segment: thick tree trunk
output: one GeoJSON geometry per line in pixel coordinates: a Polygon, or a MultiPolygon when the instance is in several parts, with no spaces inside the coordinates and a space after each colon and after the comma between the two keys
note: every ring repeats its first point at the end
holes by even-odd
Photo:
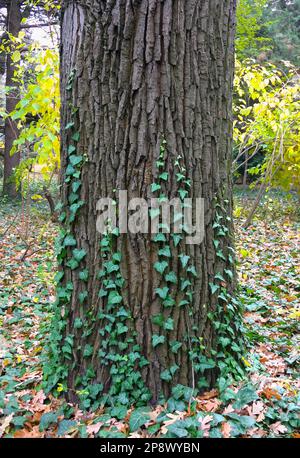
{"type": "Polygon", "coordinates": [[[61,81],[62,101],[62,199],[69,222],[60,257],[64,274],[59,291],[63,322],[62,354],[71,399],[76,398],[75,390],[95,382],[103,384],[104,391],[116,394],[132,389],[144,400],[142,385],[149,389],[153,400],[157,400],[160,394],[169,395],[171,387],[180,384],[196,388],[214,383],[222,362],[231,351],[231,342],[236,331],[233,323],[231,340],[219,344],[232,318],[225,320],[234,283],[234,270],[231,252],[231,107],[234,49],[235,0],[88,0],[84,4],[68,1],[63,5],[61,81]],[[132,234],[117,236],[113,246],[113,253],[122,253],[120,267],[124,285],[118,276],[122,300],[115,309],[109,306],[106,262],[109,256],[99,245],[104,239],[96,230],[96,205],[99,197],[115,197],[114,190],[128,190],[128,199],[135,197],[152,198],[151,183],[158,181],[159,172],[156,165],[164,139],[166,151],[164,169],[169,175],[161,187],[169,198],[175,197],[182,186],[176,178],[176,162],[179,155],[191,185],[189,196],[205,198],[205,235],[201,245],[175,244],[171,235],[166,242],[154,243],[150,235],[132,234]],[[74,157],[75,146],[84,159],[80,172],[81,187],[78,196],[82,202],[74,220],[69,206],[76,198],[73,184],[80,174],[70,168],[70,152],[74,157]],[[168,268],[162,276],[154,267],[155,262],[167,259],[157,251],[163,248],[170,247],[171,256],[167,256],[168,268]],[[70,261],[74,248],[82,250],[78,267],[70,261]],[[156,288],[168,288],[167,302],[162,301],[156,288]],[[177,283],[168,282],[164,275],[170,271],[175,272],[177,283]],[[182,254],[190,256],[187,266],[179,260],[182,254]],[[122,320],[121,313],[129,315],[122,320]],[[192,273],[195,266],[197,277],[192,273]]]}
{"type": "MultiPolygon", "coordinates": [[[[8,116],[5,121],[5,126],[4,133],[5,137],[4,158],[4,169],[3,194],[13,198],[17,195],[15,183],[12,178],[15,167],[20,163],[20,153],[10,154],[14,141],[18,136],[18,131],[16,122],[8,116]]],[[[14,110],[16,105],[19,101],[19,90],[18,83],[13,78],[15,69],[10,54],[7,54],[6,61],[6,87],[12,88],[6,96],[6,112],[10,113],[14,110]]],[[[18,0],[12,0],[7,3],[7,32],[14,36],[18,36],[21,29],[21,14],[19,2],[18,0]]]]}

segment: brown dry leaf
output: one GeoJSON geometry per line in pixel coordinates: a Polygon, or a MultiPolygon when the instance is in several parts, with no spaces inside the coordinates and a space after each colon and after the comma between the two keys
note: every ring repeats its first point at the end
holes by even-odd
{"type": "Polygon", "coordinates": [[[258,438],[267,436],[267,431],[264,430],[260,428],[253,428],[249,430],[248,433],[251,437],[254,436],[258,438]]]}
{"type": "Polygon", "coordinates": [[[91,435],[94,434],[94,435],[98,433],[101,427],[105,423],[101,422],[97,422],[99,423],[88,425],[87,428],[87,433],[91,435]]]}
{"type": "Polygon", "coordinates": [[[43,404],[46,398],[46,397],[45,393],[41,390],[42,391],[38,391],[35,396],[34,396],[32,400],[32,404],[43,404]]]}
{"type": "Polygon", "coordinates": [[[270,400],[273,396],[274,397],[278,400],[282,399],[281,398],[281,397],[277,390],[273,389],[269,387],[265,387],[262,392],[262,393],[266,398],[270,400]]]}
{"type": "Polygon", "coordinates": [[[163,406],[160,405],[156,407],[156,409],[150,412],[149,411],[149,415],[150,421],[151,421],[155,423],[157,418],[164,409],[163,406]]]}
{"type": "Polygon", "coordinates": [[[247,413],[251,416],[257,416],[256,418],[256,422],[262,422],[265,417],[264,412],[266,409],[266,408],[262,401],[256,401],[258,402],[254,402],[250,407],[249,405],[246,409],[247,413]]]}
{"type": "Polygon", "coordinates": [[[166,434],[168,431],[167,427],[172,424],[179,420],[183,419],[185,415],[185,413],[183,412],[176,411],[174,415],[170,413],[166,416],[170,418],[170,420],[165,421],[161,429],[162,434],[166,434]]]}
{"type": "Polygon", "coordinates": [[[229,423],[227,422],[223,422],[221,427],[221,431],[224,438],[230,438],[230,433],[232,428],[231,427],[229,423]]]}
{"type": "Polygon", "coordinates": [[[229,414],[234,412],[234,410],[231,404],[227,406],[224,410],[222,414],[225,415],[229,414]]]}
{"type": "Polygon", "coordinates": [[[19,430],[14,433],[14,438],[43,438],[45,433],[39,431],[39,427],[37,426],[36,426],[30,431],[29,431],[25,429],[19,430]]]}
{"type": "Polygon", "coordinates": [[[200,424],[200,428],[203,432],[204,431],[203,437],[209,437],[210,423],[213,419],[213,417],[209,415],[208,415],[202,419],[199,419],[200,424]]]}
{"type": "Polygon", "coordinates": [[[129,438],[139,438],[139,439],[144,437],[142,433],[140,432],[136,432],[138,431],[134,432],[133,432],[129,434],[129,438]]]}
{"type": "Polygon", "coordinates": [[[210,400],[205,403],[206,411],[211,412],[216,412],[220,406],[221,405],[221,401],[217,399],[213,399],[215,400],[210,400]]]}
{"type": "Polygon", "coordinates": [[[270,430],[271,430],[276,434],[285,434],[283,433],[287,432],[287,428],[278,421],[277,422],[271,425],[270,426],[270,430]]]}
{"type": "MultiPolygon", "coordinates": [[[[39,411],[37,411],[37,413],[36,411],[32,417],[31,422],[34,423],[39,424],[40,422],[40,420],[43,414],[43,412],[39,411]]],[[[50,412],[50,409],[49,410],[50,412]]]]}
{"type": "Polygon", "coordinates": [[[120,432],[125,434],[126,436],[129,431],[129,428],[128,424],[124,423],[125,422],[115,421],[117,422],[112,422],[112,423],[120,432]]]}
{"type": "Polygon", "coordinates": [[[207,400],[217,397],[219,393],[217,389],[213,389],[213,390],[203,393],[200,397],[199,395],[199,399],[203,400],[207,400]]]}
{"type": "Polygon", "coordinates": [[[257,415],[259,415],[265,408],[265,407],[262,401],[257,401],[252,404],[252,414],[257,415]]]}
{"type": "Polygon", "coordinates": [[[14,413],[11,413],[11,414],[4,418],[4,420],[0,427],[0,438],[4,435],[5,431],[9,426],[11,421],[14,416],[14,413]]]}
{"type": "Polygon", "coordinates": [[[200,429],[203,430],[209,430],[210,428],[210,423],[213,419],[213,417],[209,415],[208,415],[203,418],[199,418],[200,425],[200,429]]]}
{"type": "Polygon", "coordinates": [[[297,300],[297,297],[296,296],[292,296],[288,295],[289,296],[285,296],[285,298],[288,302],[292,302],[297,300]]]}

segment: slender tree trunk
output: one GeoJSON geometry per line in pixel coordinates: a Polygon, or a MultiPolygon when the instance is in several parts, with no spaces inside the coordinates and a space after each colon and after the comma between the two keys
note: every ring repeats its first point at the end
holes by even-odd
{"type": "MultiPolygon", "coordinates": [[[[14,198],[17,194],[16,187],[12,178],[15,167],[20,163],[20,153],[10,154],[14,141],[18,135],[17,123],[8,116],[5,121],[5,126],[4,133],[5,137],[4,158],[4,170],[3,193],[4,194],[14,198]]],[[[7,54],[6,61],[6,87],[12,88],[6,96],[6,112],[10,113],[14,110],[16,105],[19,101],[19,87],[17,82],[13,80],[15,68],[12,61],[10,54],[7,54]]],[[[12,0],[7,3],[7,32],[14,36],[18,36],[21,29],[21,14],[19,2],[18,0],[12,0]]]]}
{"type": "Polygon", "coordinates": [[[247,188],[248,172],[248,162],[249,158],[248,151],[246,151],[245,156],[244,168],[243,181],[243,191],[245,192],[247,188]]]}
{"type": "Polygon", "coordinates": [[[218,358],[230,353],[230,342],[219,343],[229,324],[223,320],[227,312],[228,298],[218,299],[226,291],[230,296],[234,287],[234,270],[231,252],[231,113],[234,47],[235,0],[90,0],[84,3],[68,1],[63,4],[61,64],[62,118],[62,200],[66,214],[65,237],[60,256],[64,276],[59,287],[60,317],[63,337],[60,343],[60,368],[64,367],[70,399],[76,399],[76,390],[95,382],[103,384],[105,393],[118,394],[131,389],[144,400],[142,384],[150,391],[153,400],[157,400],[160,394],[169,395],[171,387],[180,384],[196,388],[213,384],[221,366],[218,358]],[[165,174],[161,187],[169,198],[175,197],[182,186],[176,167],[177,159],[183,164],[190,197],[201,197],[205,199],[204,223],[205,231],[203,243],[196,245],[175,244],[171,236],[162,244],[152,242],[151,234],[123,234],[113,242],[113,253],[121,253],[120,271],[125,283],[116,274],[110,287],[106,262],[109,256],[103,248],[106,240],[96,230],[96,205],[99,198],[116,196],[114,190],[128,190],[128,199],[135,197],[152,198],[151,183],[158,182],[160,173],[155,166],[165,139],[165,174]],[[79,176],[78,169],[69,167],[77,154],[84,157],[80,173],[79,209],[74,217],[75,183],[79,176]],[[118,281],[123,302],[113,309],[108,298],[118,281]],[[162,276],[153,265],[167,258],[168,267],[162,276]],[[167,302],[163,301],[156,288],[168,288],[167,302]],[[177,282],[173,283],[164,276],[170,271],[176,274],[177,282]],[[159,251],[167,245],[172,253],[165,258],[159,251]],[[83,254],[77,258],[79,266],[74,263],[74,248],[83,254]],[[188,264],[181,263],[182,255],[189,256],[188,264]]]}

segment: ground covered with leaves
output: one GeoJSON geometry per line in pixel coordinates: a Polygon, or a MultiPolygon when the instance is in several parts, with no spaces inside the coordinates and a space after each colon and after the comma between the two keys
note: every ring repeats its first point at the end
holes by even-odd
{"type": "Polygon", "coordinates": [[[216,437],[289,437],[300,438],[300,392],[299,369],[300,354],[299,333],[300,303],[300,227],[299,220],[286,211],[288,204],[272,201],[247,230],[241,228],[245,203],[236,209],[238,269],[244,313],[245,329],[250,349],[245,349],[244,364],[246,368],[245,381],[228,386],[227,380],[220,380],[217,388],[196,397],[186,387],[176,386],[168,402],[155,408],[130,406],[122,403],[112,408],[99,408],[94,412],[87,412],[65,402],[59,386],[56,395],[46,395],[41,388],[43,353],[55,292],[53,280],[55,268],[54,251],[54,239],[58,230],[44,211],[34,206],[27,217],[20,205],[12,206],[1,200],[0,206],[0,433],[1,437],[216,437]]]}

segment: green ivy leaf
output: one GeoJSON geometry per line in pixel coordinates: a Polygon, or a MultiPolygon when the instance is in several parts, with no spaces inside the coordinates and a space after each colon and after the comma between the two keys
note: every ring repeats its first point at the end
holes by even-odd
{"type": "Polygon", "coordinates": [[[172,375],[171,375],[169,370],[167,369],[162,372],[161,371],[160,378],[163,380],[168,382],[172,380],[172,375]]]}
{"type": "Polygon", "coordinates": [[[68,164],[67,168],[66,169],[66,176],[73,176],[75,174],[76,170],[71,164],[68,164]]]}
{"type": "Polygon", "coordinates": [[[83,281],[88,281],[89,273],[88,269],[85,269],[80,272],[79,273],[79,279],[83,281]]]}
{"type": "Polygon", "coordinates": [[[219,251],[217,251],[216,255],[218,255],[216,256],[220,258],[225,261],[226,261],[226,259],[222,251],[220,249],[219,251]]]}
{"type": "Polygon", "coordinates": [[[108,293],[105,289],[101,288],[99,292],[99,296],[100,298],[105,297],[109,294],[108,293]]]}
{"type": "Polygon", "coordinates": [[[152,344],[154,348],[161,344],[163,344],[165,341],[165,336],[161,335],[153,335],[152,338],[152,344]]]}
{"type": "Polygon", "coordinates": [[[67,151],[69,155],[70,155],[76,151],[76,147],[73,145],[69,145],[68,149],[67,151]]]}
{"type": "Polygon", "coordinates": [[[168,287],[165,287],[161,288],[156,288],[155,291],[162,300],[166,299],[169,291],[169,288],[168,287]]]}
{"type": "Polygon", "coordinates": [[[178,173],[176,174],[177,182],[180,182],[185,179],[185,175],[182,174],[182,173],[178,173]]]}
{"type": "Polygon", "coordinates": [[[115,252],[117,253],[114,253],[112,257],[113,261],[117,262],[121,262],[121,259],[122,257],[120,252],[115,252]]]}
{"type": "Polygon", "coordinates": [[[93,348],[90,344],[86,344],[84,349],[83,356],[84,357],[88,357],[92,355],[93,353],[93,348]]]}
{"type": "Polygon", "coordinates": [[[188,287],[192,285],[190,281],[189,280],[185,280],[181,282],[181,291],[185,291],[188,287]]]}
{"type": "Polygon", "coordinates": [[[174,242],[174,246],[176,247],[178,246],[180,242],[183,238],[181,235],[177,234],[172,234],[173,242],[174,242]]]}
{"type": "Polygon", "coordinates": [[[83,159],[83,156],[71,155],[69,158],[70,164],[74,167],[81,163],[83,159]]]}
{"type": "Polygon", "coordinates": [[[234,408],[238,410],[242,409],[244,406],[258,399],[258,397],[257,393],[252,385],[247,385],[240,389],[236,395],[236,400],[234,404],[233,405],[234,408]]]}
{"type": "Polygon", "coordinates": [[[169,317],[165,322],[164,325],[164,329],[166,330],[170,330],[168,331],[174,330],[174,319],[173,319],[169,317]]]}
{"type": "Polygon", "coordinates": [[[65,264],[69,267],[70,267],[71,270],[76,270],[74,269],[78,268],[79,264],[76,259],[72,258],[65,264]]]}
{"type": "Polygon", "coordinates": [[[70,122],[66,124],[65,129],[66,130],[68,130],[72,128],[73,126],[74,128],[74,122],[70,122]]]}
{"type": "Polygon", "coordinates": [[[228,275],[230,279],[233,279],[233,272],[231,270],[227,269],[224,270],[227,275],[228,275]]]}
{"type": "Polygon", "coordinates": [[[223,276],[219,271],[215,276],[215,279],[225,282],[225,280],[223,276]]]}
{"type": "Polygon", "coordinates": [[[186,267],[188,262],[190,258],[190,256],[182,254],[180,255],[179,256],[180,260],[183,267],[184,268],[186,267]]]}
{"type": "Polygon", "coordinates": [[[50,412],[42,415],[40,421],[39,426],[39,430],[42,432],[46,430],[51,424],[56,424],[59,416],[59,414],[55,412],[50,412]]]}
{"type": "Polygon", "coordinates": [[[168,172],[163,172],[163,173],[159,175],[159,178],[163,180],[163,181],[167,181],[169,176],[168,172]]]}
{"type": "Polygon", "coordinates": [[[113,272],[119,271],[120,267],[118,264],[114,264],[112,261],[108,261],[110,262],[105,263],[105,267],[107,271],[109,274],[113,272]]]}
{"type": "Polygon", "coordinates": [[[177,282],[177,277],[175,273],[175,272],[172,271],[170,272],[169,273],[165,275],[165,280],[168,282],[176,284],[177,282]]]}
{"type": "Polygon", "coordinates": [[[171,252],[169,246],[165,246],[165,247],[159,250],[158,253],[161,256],[169,257],[170,259],[171,255],[171,252]]]}
{"type": "Polygon", "coordinates": [[[79,196],[75,193],[70,193],[68,197],[68,200],[70,204],[72,204],[78,200],[79,196]]]}
{"type": "Polygon", "coordinates": [[[63,245],[66,246],[76,246],[76,239],[71,235],[67,235],[64,240],[63,245]]]}
{"type": "Polygon", "coordinates": [[[151,321],[152,321],[154,325],[161,326],[163,326],[164,322],[164,318],[163,314],[157,314],[159,315],[155,315],[151,317],[151,321]]]}
{"type": "Polygon", "coordinates": [[[72,420],[68,420],[64,419],[65,420],[60,421],[58,427],[57,435],[60,437],[64,436],[69,432],[75,428],[78,429],[79,426],[78,425],[76,421],[72,420]]]}
{"type": "Polygon", "coordinates": [[[187,272],[190,273],[195,277],[199,276],[198,275],[196,270],[194,266],[190,266],[187,268],[187,272]]]}
{"type": "Polygon", "coordinates": [[[163,274],[166,269],[168,266],[168,262],[164,261],[160,262],[159,261],[154,264],[154,266],[155,270],[161,274],[163,274]]]}
{"type": "Polygon", "coordinates": [[[189,304],[189,301],[185,300],[182,300],[181,302],[180,300],[179,307],[184,306],[189,304]]]}
{"type": "Polygon", "coordinates": [[[173,307],[174,306],[176,302],[175,301],[171,296],[167,296],[167,297],[163,302],[163,306],[167,308],[169,307],[173,307]]]}
{"type": "Polygon", "coordinates": [[[135,431],[145,424],[146,423],[150,421],[150,416],[149,416],[151,409],[147,407],[139,407],[141,408],[137,408],[131,413],[129,421],[129,427],[131,432],[135,431]]]}
{"type": "Polygon", "coordinates": [[[88,291],[84,290],[86,291],[84,291],[80,293],[79,294],[79,302],[82,304],[88,296],[88,291]]]}
{"type": "Polygon", "coordinates": [[[117,333],[118,335],[122,334],[127,333],[128,329],[128,327],[127,326],[122,324],[123,323],[117,323],[117,333]]]}
{"type": "Polygon", "coordinates": [[[179,368],[179,366],[175,364],[174,365],[170,367],[170,372],[172,376],[174,375],[179,368]]]}
{"type": "Polygon", "coordinates": [[[79,132],[75,132],[72,136],[73,141],[78,142],[80,138],[80,134],[79,132]]]}
{"type": "Polygon", "coordinates": [[[81,181],[79,180],[77,180],[73,182],[72,185],[72,190],[74,193],[78,193],[77,192],[81,185],[81,181]]]}
{"type": "Polygon", "coordinates": [[[71,252],[73,253],[73,257],[77,260],[76,261],[80,262],[86,255],[87,254],[85,250],[83,249],[75,249],[71,252]]]}
{"type": "Polygon", "coordinates": [[[160,185],[156,183],[152,183],[151,186],[151,191],[154,192],[155,192],[161,189],[161,185],[160,185]]]}
{"type": "Polygon", "coordinates": [[[181,345],[183,344],[178,341],[172,341],[170,342],[171,350],[172,352],[176,354],[181,346],[183,346],[181,345]]]}
{"type": "Polygon", "coordinates": [[[166,238],[165,234],[161,233],[157,233],[159,234],[156,234],[153,240],[155,242],[166,242],[166,238]]]}
{"type": "Polygon", "coordinates": [[[209,283],[209,284],[212,294],[215,294],[218,289],[219,289],[219,285],[213,284],[214,283],[209,283]]]}
{"type": "Polygon", "coordinates": [[[183,189],[179,189],[178,192],[180,196],[180,197],[182,200],[186,198],[185,197],[188,195],[188,191],[187,191],[183,189]]]}
{"type": "Polygon", "coordinates": [[[213,242],[216,249],[218,249],[219,245],[220,245],[220,241],[218,240],[214,240],[213,242]]]}
{"type": "Polygon", "coordinates": [[[112,291],[109,293],[108,300],[108,305],[116,305],[121,303],[122,301],[123,300],[121,295],[116,291],[112,291]]]}
{"type": "Polygon", "coordinates": [[[79,329],[81,328],[83,324],[81,319],[78,316],[76,319],[75,317],[74,323],[74,327],[75,329],[79,329]]]}

